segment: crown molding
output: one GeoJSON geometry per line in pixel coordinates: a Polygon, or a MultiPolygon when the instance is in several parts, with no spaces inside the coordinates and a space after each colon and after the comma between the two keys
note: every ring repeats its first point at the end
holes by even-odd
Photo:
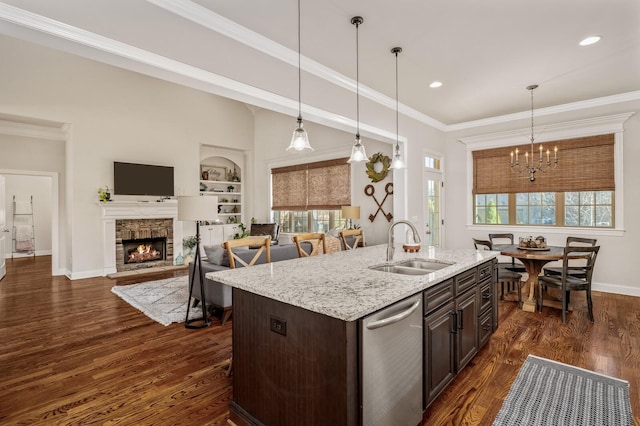
{"type": "MultiPolygon", "coordinates": [[[[254,49],[297,68],[298,64],[298,52],[273,41],[212,11],[189,0],[146,0],[147,2],[163,9],[250,47],[254,49]]],[[[356,81],[300,54],[300,68],[307,72],[344,89],[356,93],[357,87],[356,81]]],[[[388,108],[395,110],[396,106],[396,100],[364,85],[359,84],[359,91],[360,95],[388,108]]],[[[440,130],[445,130],[446,125],[404,104],[400,104],[398,108],[401,113],[425,124],[440,130]]]]}
{"type": "Polygon", "coordinates": [[[6,120],[0,120],[0,134],[7,135],[42,139],[56,141],[66,141],[66,133],[62,125],[59,127],[51,127],[34,124],[23,123],[6,120]]]}
{"type": "MultiPolygon", "coordinates": [[[[78,45],[91,49],[91,54],[81,55],[116,66],[129,69],[169,81],[295,117],[299,111],[297,101],[204,70],[40,15],[0,2],[0,21],[4,21],[55,39],[66,41],[66,51],[78,55],[78,45]]],[[[293,66],[297,66],[297,52],[272,41],[189,0],[147,0],[149,3],[224,35],[293,66]]],[[[400,102],[398,112],[428,126],[444,132],[449,132],[514,121],[528,118],[530,111],[526,111],[479,120],[447,125],[400,102]]],[[[636,100],[640,100],[640,91],[626,93],[577,102],[535,110],[537,116],[542,116],[636,100]]],[[[357,85],[356,81],[302,55],[300,67],[307,72],[354,93],[357,85]]],[[[336,128],[355,128],[355,121],[305,104],[305,119],[336,128]]],[[[360,95],[384,107],[395,110],[395,99],[360,84],[360,95]]],[[[386,139],[386,132],[373,126],[368,126],[371,136],[386,139]]]]}
{"type": "MultiPolygon", "coordinates": [[[[626,102],[640,100],[640,91],[634,91],[625,93],[565,104],[550,107],[535,109],[534,112],[536,117],[549,115],[597,107],[626,102]]],[[[445,132],[448,132],[485,126],[509,122],[523,119],[527,119],[531,117],[531,110],[521,112],[461,123],[446,126],[445,132]]]]}
{"type": "MultiPolygon", "coordinates": [[[[623,125],[626,120],[636,113],[633,112],[625,113],[566,122],[540,126],[535,129],[536,136],[535,141],[536,143],[590,136],[613,133],[617,133],[625,131],[623,125]]],[[[531,143],[526,139],[530,137],[530,128],[459,138],[458,140],[467,146],[467,150],[475,150],[495,148],[512,145],[520,143],[531,143]]]]}

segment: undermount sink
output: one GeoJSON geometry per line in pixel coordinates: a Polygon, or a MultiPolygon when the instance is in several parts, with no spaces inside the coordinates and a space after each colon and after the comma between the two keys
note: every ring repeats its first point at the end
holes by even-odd
{"type": "Polygon", "coordinates": [[[417,260],[409,260],[390,265],[389,264],[374,266],[370,267],[371,269],[386,272],[408,275],[425,275],[447,267],[454,264],[440,261],[419,259],[417,260]]]}

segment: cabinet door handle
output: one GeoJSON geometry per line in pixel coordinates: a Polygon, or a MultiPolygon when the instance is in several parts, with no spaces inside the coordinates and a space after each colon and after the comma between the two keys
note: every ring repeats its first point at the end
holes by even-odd
{"type": "Polygon", "coordinates": [[[491,298],[491,294],[489,293],[483,293],[482,296],[483,299],[486,300],[490,299],[491,298]]]}
{"type": "Polygon", "coordinates": [[[457,334],[457,323],[458,321],[456,312],[452,311],[450,314],[452,317],[452,323],[451,321],[452,328],[451,333],[453,334],[457,334]]]}
{"type": "Polygon", "coordinates": [[[457,314],[458,320],[458,329],[463,330],[463,310],[461,309],[458,310],[458,316],[457,314]]]}

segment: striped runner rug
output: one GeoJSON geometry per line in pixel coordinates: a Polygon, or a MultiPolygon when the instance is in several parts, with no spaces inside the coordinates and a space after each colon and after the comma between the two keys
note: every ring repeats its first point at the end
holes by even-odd
{"type": "Polygon", "coordinates": [[[562,425],[633,426],[633,421],[629,397],[629,382],[547,359],[529,355],[520,370],[495,420],[493,425],[562,425]]]}

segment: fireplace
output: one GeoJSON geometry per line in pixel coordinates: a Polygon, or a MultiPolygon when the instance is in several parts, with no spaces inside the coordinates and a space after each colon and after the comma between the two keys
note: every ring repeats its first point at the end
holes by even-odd
{"type": "Polygon", "coordinates": [[[167,218],[159,218],[157,219],[119,219],[115,220],[116,267],[117,271],[128,271],[143,268],[172,265],[173,253],[173,219],[167,218]]]}
{"type": "Polygon", "coordinates": [[[156,238],[141,239],[125,240],[122,241],[123,246],[124,264],[137,263],[141,263],[161,260],[166,260],[166,238],[162,237],[156,238]]]}

